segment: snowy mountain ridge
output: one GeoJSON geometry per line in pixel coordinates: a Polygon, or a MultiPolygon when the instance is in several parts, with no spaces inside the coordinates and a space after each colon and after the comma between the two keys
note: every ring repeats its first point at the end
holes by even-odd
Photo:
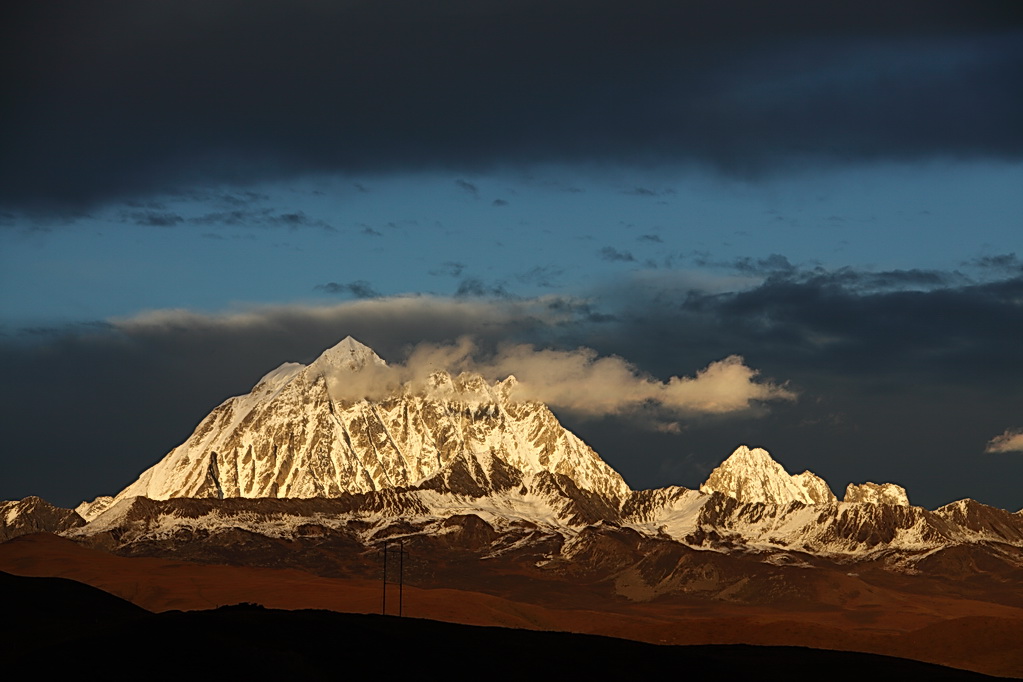
{"type": "Polygon", "coordinates": [[[1023,516],[965,500],[931,511],[910,505],[905,489],[892,483],[849,484],[841,502],[823,479],[808,471],[792,476],[763,449],[741,445],[712,472],[698,491],[680,487],[635,491],[585,443],[563,427],[543,403],[514,400],[515,377],[489,383],[478,375],[435,372],[419,382],[394,383],[395,371],[366,346],[348,337],[307,365],[287,362],[260,379],[250,393],[226,400],[201,421],[191,436],[118,494],[81,504],[76,511],[88,524],[60,528],[66,536],[124,547],[177,542],[182,533],[204,537],[233,529],[281,538],[311,525],[350,535],[367,545],[395,523],[409,533],[442,533],[472,517],[495,532],[519,537],[529,527],[545,542],[565,543],[594,527],[626,529],[647,538],[669,540],[696,549],[785,557],[794,552],[850,560],[879,556],[901,560],[952,546],[983,544],[1023,548],[1023,516]]]}
{"type": "MultiPolygon", "coordinates": [[[[568,476],[579,487],[619,503],[631,493],[623,478],[577,437],[563,428],[546,406],[536,402],[517,402],[510,399],[515,377],[490,385],[480,375],[433,372],[420,392],[403,385],[380,400],[352,399],[352,386],[364,382],[363,372],[387,366],[372,350],[349,337],[306,366],[289,362],[263,377],[248,395],[227,399],[200,423],[193,435],[116,496],[115,501],[138,496],[161,500],[176,497],[314,498],[418,486],[469,459],[485,465],[495,462],[531,477],[546,472],[568,476]]],[[[103,497],[78,509],[88,519],[111,502],[103,497]]]]}
{"type": "Polygon", "coordinates": [[[699,489],[704,493],[718,492],[745,502],[759,502],[778,505],[786,505],[792,502],[799,502],[803,504],[827,504],[837,500],[824,480],[807,470],[796,476],[789,475],[779,463],[772,459],[767,450],[741,445],[723,463],[713,470],[708,479],[699,489]]]}

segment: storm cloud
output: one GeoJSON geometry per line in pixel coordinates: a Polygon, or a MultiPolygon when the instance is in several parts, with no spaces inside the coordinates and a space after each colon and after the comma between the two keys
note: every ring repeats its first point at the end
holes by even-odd
{"type": "Polygon", "coordinates": [[[446,168],[459,172],[505,164],[548,163],[699,164],[743,176],[798,166],[808,159],[830,163],[958,157],[1017,159],[1023,154],[1023,39],[1023,19],[1017,3],[928,0],[822,3],[803,0],[681,3],[667,0],[612,1],[416,2],[160,2],[7,3],[0,21],[6,103],[0,113],[0,204],[20,210],[71,208],[204,182],[241,183],[328,171],[365,173],[446,168]]]}

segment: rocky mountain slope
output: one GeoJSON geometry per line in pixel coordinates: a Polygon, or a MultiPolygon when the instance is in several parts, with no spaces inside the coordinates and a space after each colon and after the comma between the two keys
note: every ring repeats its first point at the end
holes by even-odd
{"type": "Polygon", "coordinates": [[[42,532],[59,533],[84,525],[85,521],[79,514],[72,510],[57,507],[38,497],[32,496],[16,501],[0,501],[0,542],[23,535],[42,532]]]}

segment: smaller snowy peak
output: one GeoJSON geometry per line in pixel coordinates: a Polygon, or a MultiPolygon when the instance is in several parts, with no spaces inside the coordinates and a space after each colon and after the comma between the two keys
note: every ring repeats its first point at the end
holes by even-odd
{"type": "Polygon", "coordinates": [[[780,505],[786,505],[794,501],[806,504],[823,504],[836,501],[835,497],[825,482],[814,474],[808,471],[796,476],[791,475],[762,448],[750,448],[744,445],[737,448],[728,459],[712,471],[706,482],[700,487],[700,491],[706,493],[718,492],[743,502],[756,502],[780,505]]]}
{"type": "Polygon", "coordinates": [[[73,510],[87,521],[91,521],[105,511],[113,503],[115,498],[111,496],[99,496],[91,501],[83,501],[73,510]]]}
{"type": "Polygon", "coordinates": [[[426,391],[430,394],[435,394],[439,395],[450,394],[454,392],[454,387],[451,375],[445,371],[437,371],[430,374],[425,381],[425,385],[426,391]]]}
{"type": "Polygon", "coordinates": [[[454,380],[454,386],[459,398],[468,402],[481,403],[501,403],[502,394],[498,389],[499,384],[490,385],[482,375],[466,372],[458,375],[454,380]]]}
{"type": "Polygon", "coordinates": [[[1005,542],[1019,546],[1023,541],[1023,521],[1019,514],[988,506],[971,499],[964,499],[939,507],[934,513],[960,529],[964,529],[975,538],[998,542],[1005,542]]]}
{"type": "Polygon", "coordinates": [[[457,390],[462,393],[484,395],[489,394],[489,386],[485,379],[480,375],[475,373],[463,372],[455,378],[454,383],[457,390]]]}
{"type": "Polygon", "coordinates": [[[518,381],[514,375],[510,375],[502,381],[497,382],[494,386],[495,393],[501,398],[502,402],[506,402],[510,400],[511,395],[518,383],[518,381]]]}
{"type": "Polygon", "coordinates": [[[0,543],[19,536],[34,533],[58,533],[84,525],[85,521],[80,515],[71,510],[58,507],[36,496],[30,496],[21,500],[7,501],[0,501],[0,543]]]}
{"type": "Polygon", "coordinates": [[[444,371],[438,371],[431,374],[426,380],[424,386],[426,395],[433,399],[443,400],[475,404],[504,404],[516,382],[513,376],[491,384],[480,374],[469,372],[464,372],[454,376],[444,371]]]}
{"type": "Polygon", "coordinates": [[[860,484],[848,483],[843,501],[850,503],[884,504],[888,505],[910,506],[907,492],[903,487],[890,483],[879,484],[871,482],[860,484]]]}
{"type": "Polygon", "coordinates": [[[272,370],[260,379],[252,390],[253,394],[271,395],[276,393],[301,371],[306,367],[299,363],[287,362],[272,370]]]}
{"type": "Polygon", "coordinates": [[[804,471],[803,473],[793,476],[792,479],[795,484],[804,491],[810,499],[812,504],[827,504],[837,502],[837,498],[824,480],[815,474],[809,471],[804,471]]]}
{"type": "Polygon", "coordinates": [[[368,366],[386,367],[386,362],[377,355],[372,349],[356,340],[352,336],[347,336],[334,346],[324,351],[309,367],[320,371],[335,370],[342,370],[359,371],[368,366]]]}

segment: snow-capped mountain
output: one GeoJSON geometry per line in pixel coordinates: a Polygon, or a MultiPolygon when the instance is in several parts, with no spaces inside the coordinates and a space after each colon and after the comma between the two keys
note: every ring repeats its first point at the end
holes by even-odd
{"type": "MultiPolygon", "coordinates": [[[[348,337],[307,365],[288,362],[263,377],[248,394],[228,399],[205,417],[189,438],[114,497],[99,498],[75,510],[89,523],[58,528],[63,535],[125,553],[205,551],[258,537],[296,540],[308,535],[340,537],[353,546],[370,547],[384,537],[455,537],[490,538],[480,550],[489,555],[529,551],[536,566],[576,555],[582,537],[593,538],[593,530],[717,553],[753,556],[770,563],[803,562],[810,556],[843,562],[879,560],[903,571],[952,547],[968,548],[1023,568],[1023,516],[965,500],[931,511],[910,505],[905,489],[892,483],[850,483],[841,502],[823,479],[808,471],[792,476],[763,449],[739,446],[696,491],[680,487],[635,491],[584,442],[564,428],[543,403],[516,400],[514,376],[490,384],[478,375],[437,372],[417,380],[396,381],[399,375],[369,348],[348,337]]],[[[26,528],[32,527],[20,512],[7,512],[26,528]]]]}
{"type": "Polygon", "coordinates": [[[759,448],[751,449],[743,445],[738,448],[723,463],[713,470],[706,482],[700,487],[700,491],[706,493],[718,492],[744,502],[757,502],[776,505],[786,505],[793,501],[808,504],[824,504],[836,501],[836,497],[823,479],[808,471],[791,477],[781,465],[772,459],[766,450],[759,448]]]}
{"type": "Polygon", "coordinates": [[[857,502],[875,504],[889,504],[903,506],[910,506],[908,495],[905,489],[898,485],[891,483],[878,484],[870,482],[860,484],[848,484],[844,497],[844,502],[857,502]]]}
{"type": "Polygon", "coordinates": [[[72,510],[57,507],[38,497],[31,496],[17,501],[0,501],[0,542],[25,534],[41,532],[60,533],[84,525],[84,519],[72,510]]]}
{"type": "MultiPolygon", "coordinates": [[[[420,486],[452,489],[469,486],[475,493],[491,492],[511,475],[529,480],[542,473],[566,476],[576,487],[619,505],[631,492],[623,479],[580,439],[563,427],[542,403],[513,401],[514,376],[491,385],[478,375],[435,372],[417,389],[405,383],[379,399],[356,398],[362,386],[378,377],[371,372],[387,365],[369,348],[348,336],[307,366],[288,362],[263,377],[249,394],[226,400],[201,422],[190,437],[115,497],[114,502],[137,496],[160,500],[177,497],[314,498],[420,486]]],[[[93,518],[113,501],[101,498],[78,508],[84,517],[93,518]]]]}

